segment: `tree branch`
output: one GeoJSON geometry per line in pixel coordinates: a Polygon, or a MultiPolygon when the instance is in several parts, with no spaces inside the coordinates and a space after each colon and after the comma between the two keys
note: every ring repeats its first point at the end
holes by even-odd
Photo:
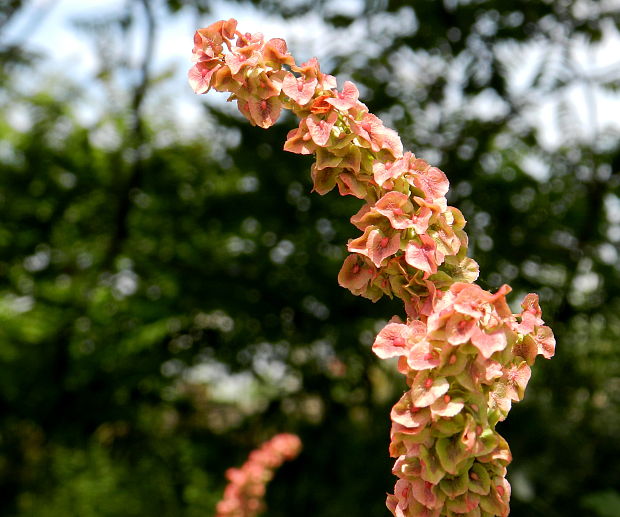
{"type": "Polygon", "coordinates": [[[152,7],[149,0],[141,0],[147,23],[146,46],[140,68],[140,79],[134,90],[131,105],[131,120],[128,138],[134,159],[130,173],[119,197],[119,203],[115,219],[114,230],[103,264],[104,269],[109,268],[121,249],[123,243],[128,235],[127,220],[131,207],[131,192],[140,186],[142,180],[143,168],[145,135],[144,134],[144,123],[142,115],[143,103],[149,86],[151,65],[153,56],[156,30],[156,23],[152,7]]]}

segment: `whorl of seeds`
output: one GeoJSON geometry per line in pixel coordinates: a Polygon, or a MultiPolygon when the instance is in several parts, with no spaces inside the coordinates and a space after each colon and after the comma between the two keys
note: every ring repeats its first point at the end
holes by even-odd
{"type": "Polygon", "coordinates": [[[372,349],[381,358],[395,358],[410,388],[393,407],[390,454],[397,459],[392,472],[398,477],[393,495],[388,495],[387,506],[396,517],[447,516],[489,517],[509,515],[510,486],[504,476],[511,457],[507,442],[495,431],[495,424],[505,418],[513,402],[521,401],[537,354],[550,359],[556,346],[553,334],[543,321],[536,294],[525,296],[520,313],[513,314],[504,299],[511,287],[504,285],[494,295],[473,284],[478,275],[478,265],[466,255],[468,242],[462,212],[446,203],[449,182],[442,171],[404,150],[399,136],[361,103],[356,85],[347,81],[339,92],[334,77],[321,72],[316,58],[297,66],[283,39],[264,40],[262,34],[239,33],[235,19],[217,22],[196,32],[189,81],[196,94],[212,89],[230,93],[229,101],[235,100],[241,113],[254,125],[269,129],[285,108],[299,117],[299,126],[289,132],[283,148],[290,152],[316,156],[311,171],[315,191],[322,195],[337,187],[341,195],[352,195],[366,202],[350,220],[363,234],[348,242],[348,255],[337,278],[342,287],[375,301],[384,295],[403,299],[407,322],[394,318],[378,335],[372,349]]]}
{"type": "Polygon", "coordinates": [[[297,435],[282,433],[275,436],[250,453],[248,460],[239,468],[231,468],[226,471],[226,476],[229,482],[225,489],[223,497],[218,503],[216,509],[216,517],[253,517],[264,509],[263,501],[266,485],[272,478],[276,469],[285,461],[294,459],[299,453],[301,449],[301,442],[297,435]]]}

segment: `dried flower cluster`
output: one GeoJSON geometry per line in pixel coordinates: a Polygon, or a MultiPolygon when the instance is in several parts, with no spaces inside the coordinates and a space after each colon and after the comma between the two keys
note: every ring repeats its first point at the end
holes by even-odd
{"type": "Polygon", "coordinates": [[[393,408],[391,453],[397,460],[393,472],[400,478],[386,503],[395,516],[507,516],[510,488],[505,476],[510,457],[508,445],[495,430],[495,424],[506,417],[512,402],[521,400],[535,356],[552,357],[556,345],[551,330],[543,324],[536,294],[525,297],[522,313],[513,315],[506,302],[507,286],[492,294],[471,283],[478,277],[478,265],[466,255],[468,242],[461,211],[447,204],[448,180],[443,172],[404,150],[399,136],[359,101],[359,92],[353,83],[345,82],[340,92],[334,77],[321,72],[316,58],[297,66],[283,39],[264,40],[262,34],[242,34],[236,30],[234,18],[201,29],[195,34],[190,84],[198,94],[212,89],[230,93],[229,101],[236,100],[239,110],[253,124],[267,129],[276,122],[283,108],[291,110],[300,120],[298,127],[289,131],[284,150],[317,157],[311,171],[315,191],[323,195],[337,186],[341,195],[352,195],[366,202],[350,221],[363,233],[348,243],[349,254],[338,276],[339,284],[374,301],[385,295],[404,300],[407,323],[394,319],[379,334],[372,349],[381,358],[398,357],[398,370],[405,375],[410,388],[393,408]]]}
{"type": "Polygon", "coordinates": [[[551,330],[543,324],[537,297],[531,294],[524,299],[521,314],[512,314],[504,296],[511,289],[506,285],[493,295],[474,284],[456,283],[441,298],[425,321],[413,320],[406,324],[391,321],[379,334],[372,348],[380,358],[398,357],[398,370],[405,375],[410,388],[393,407],[390,452],[397,460],[392,472],[399,477],[394,494],[388,497],[387,505],[396,516],[506,516],[509,511],[510,486],[505,478],[507,464],[512,460],[508,444],[495,430],[495,424],[505,418],[513,403],[522,399],[531,374],[530,367],[539,353],[548,359],[553,355],[555,344],[551,330]]]}
{"type": "Polygon", "coordinates": [[[264,509],[263,501],[266,485],[272,478],[275,470],[285,461],[294,459],[299,453],[301,449],[301,441],[296,435],[283,433],[275,436],[250,453],[249,457],[242,467],[227,469],[226,476],[229,482],[225,489],[223,498],[218,503],[216,509],[216,517],[253,517],[264,509]]]}
{"type": "Polygon", "coordinates": [[[351,195],[367,201],[351,221],[363,234],[347,244],[351,255],[346,259],[339,276],[339,283],[356,294],[376,300],[385,294],[403,299],[412,318],[429,311],[437,289],[444,289],[456,281],[473,282],[477,277],[478,265],[466,255],[468,238],[463,230],[465,221],[460,211],[447,205],[448,180],[443,172],[408,152],[403,153],[403,146],[396,132],[388,128],[359,101],[357,88],[350,82],[345,83],[342,91],[337,92],[335,77],[322,73],[316,58],[297,66],[282,39],[264,40],[262,34],[242,34],[236,31],[236,20],[218,22],[196,32],[193,53],[195,63],[189,73],[190,84],[197,93],[206,93],[210,88],[231,93],[229,100],[236,100],[239,110],[254,124],[267,129],[275,123],[283,108],[293,111],[300,119],[299,126],[289,132],[284,149],[293,153],[317,155],[311,172],[315,191],[323,195],[337,186],[341,195],[351,195]]]}

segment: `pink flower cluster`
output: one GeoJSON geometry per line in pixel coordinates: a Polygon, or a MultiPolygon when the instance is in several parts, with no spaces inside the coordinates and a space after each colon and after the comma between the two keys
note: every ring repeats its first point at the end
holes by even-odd
{"type": "Polygon", "coordinates": [[[393,320],[378,335],[372,349],[381,358],[398,357],[398,370],[405,375],[410,388],[393,407],[390,454],[397,459],[393,471],[399,478],[393,495],[388,496],[387,505],[397,517],[442,516],[465,515],[469,517],[507,516],[510,487],[505,478],[506,465],[512,460],[508,444],[495,430],[495,423],[505,419],[512,403],[522,399],[531,374],[530,367],[538,354],[548,359],[554,354],[555,342],[549,327],[544,326],[537,296],[530,293],[524,300],[521,313],[513,315],[504,298],[511,289],[505,285],[494,295],[473,284],[456,283],[441,297],[426,320],[412,320],[405,324],[393,320]]]}
{"type": "Polygon", "coordinates": [[[409,389],[392,409],[391,455],[397,459],[393,471],[399,479],[386,504],[396,517],[445,516],[491,517],[508,515],[510,486],[504,476],[511,457],[507,443],[495,430],[495,424],[505,418],[513,403],[522,399],[537,354],[550,359],[556,347],[552,332],[542,321],[537,295],[527,294],[519,314],[513,314],[506,303],[507,285],[492,294],[471,283],[479,276],[477,263],[466,256],[468,243],[462,212],[447,205],[448,180],[443,172],[404,150],[399,136],[360,102],[358,89],[349,81],[338,91],[335,78],[321,72],[316,58],[297,66],[282,39],[265,40],[261,34],[240,34],[234,19],[218,22],[196,33],[193,52],[195,65],[189,71],[190,84],[198,94],[214,89],[230,93],[229,100],[236,100],[240,112],[253,124],[267,129],[276,122],[283,108],[291,110],[300,119],[298,127],[289,132],[283,149],[317,157],[311,171],[315,191],[322,195],[337,187],[341,195],[352,195],[366,202],[350,221],[363,233],[348,243],[348,255],[337,277],[341,286],[374,301],[385,295],[402,299],[408,319],[405,324],[394,318],[379,334],[372,348],[380,358],[397,358],[398,370],[405,375],[409,389]]]}
{"type": "Polygon", "coordinates": [[[249,457],[242,467],[227,469],[226,476],[229,482],[225,489],[223,498],[218,503],[216,509],[216,517],[253,517],[264,509],[263,499],[265,492],[266,485],[272,478],[275,470],[285,461],[294,459],[299,453],[301,449],[301,441],[296,435],[283,433],[275,436],[250,453],[249,457]]]}
{"type": "Polygon", "coordinates": [[[477,278],[478,265],[466,256],[467,237],[463,229],[465,221],[459,210],[448,206],[445,198],[449,184],[444,172],[405,151],[396,132],[388,128],[359,101],[359,92],[353,83],[346,81],[341,92],[337,90],[335,77],[322,73],[316,58],[297,66],[283,39],[264,40],[262,34],[242,34],[236,30],[236,19],[218,22],[195,33],[193,54],[195,63],[189,72],[190,84],[197,93],[206,93],[210,88],[231,93],[229,100],[236,100],[239,110],[253,124],[267,129],[276,122],[283,108],[291,110],[300,118],[299,126],[289,132],[284,149],[297,154],[313,154],[317,157],[311,171],[315,191],[324,195],[337,186],[341,195],[351,195],[367,201],[351,221],[363,234],[347,243],[351,254],[345,261],[338,278],[340,284],[355,293],[377,301],[383,294],[402,298],[411,317],[427,313],[437,289],[444,289],[456,281],[471,282],[477,278]]]}

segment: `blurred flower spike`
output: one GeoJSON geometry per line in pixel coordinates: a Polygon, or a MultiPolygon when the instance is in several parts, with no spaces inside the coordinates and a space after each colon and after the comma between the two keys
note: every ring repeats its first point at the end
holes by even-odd
{"type": "Polygon", "coordinates": [[[220,21],[195,33],[193,54],[194,64],[189,72],[189,83],[197,94],[213,89],[230,94],[228,101],[237,101],[238,110],[254,125],[267,129],[277,122],[283,108],[299,117],[298,127],[289,131],[284,150],[317,157],[310,171],[316,192],[322,195],[337,187],[341,195],[352,195],[366,202],[350,221],[363,233],[348,242],[348,255],[337,278],[341,286],[374,301],[385,295],[403,300],[408,322],[395,318],[378,334],[372,350],[381,358],[398,357],[398,368],[410,388],[393,408],[390,454],[397,459],[393,471],[398,478],[393,495],[388,495],[387,506],[396,517],[445,516],[489,517],[509,515],[510,486],[504,476],[511,456],[507,442],[495,431],[495,424],[505,418],[513,403],[522,399],[537,354],[550,359],[556,346],[552,331],[543,322],[536,294],[526,295],[521,313],[513,314],[506,303],[507,285],[492,294],[472,283],[478,278],[478,264],[467,256],[468,239],[464,230],[465,220],[459,209],[447,205],[448,179],[442,171],[403,149],[398,133],[387,127],[360,101],[357,86],[347,81],[339,92],[335,77],[322,73],[316,58],[297,66],[283,39],[264,40],[262,34],[242,34],[236,30],[236,20],[220,21]]]}
{"type": "Polygon", "coordinates": [[[267,484],[272,478],[276,469],[284,462],[294,459],[301,450],[301,440],[294,434],[281,433],[275,436],[250,453],[248,460],[239,468],[231,468],[226,471],[226,476],[229,482],[225,489],[222,500],[218,502],[216,509],[216,517],[254,517],[264,510],[264,504],[263,500],[267,484]]]}

